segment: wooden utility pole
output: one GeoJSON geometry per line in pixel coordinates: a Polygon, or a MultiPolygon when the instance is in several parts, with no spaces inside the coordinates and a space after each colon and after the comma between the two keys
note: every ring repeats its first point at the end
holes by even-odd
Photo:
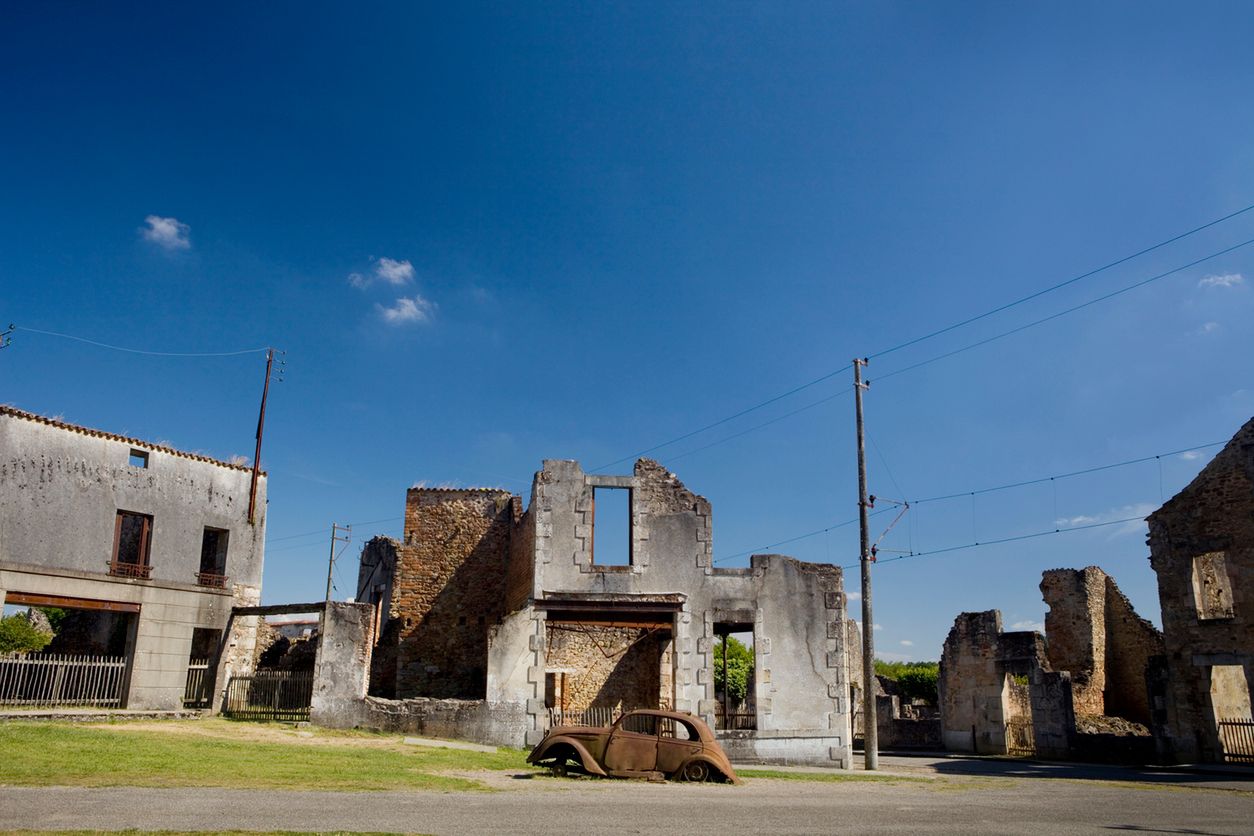
{"type": "Polygon", "coordinates": [[[253,462],[250,489],[248,515],[248,521],[249,525],[255,525],[256,493],[260,470],[260,460],[267,399],[275,351],[271,347],[267,352],[267,359],[265,377],[256,434],[256,444],[253,462]]]}
{"type": "Polygon", "coordinates": [[[326,601],[328,604],[332,600],[333,578],[333,568],[335,563],[336,557],[335,549],[338,542],[349,543],[351,536],[351,525],[347,525],[342,527],[333,523],[332,534],[330,545],[330,550],[326,591],[326,601]],[[345,530],[345,534],[342,538],[338,536],[338,530],[345,530]]]}
{"type": "Polygon", "coordinates": [[[862,393],[870,384],[862,382],[861,369],[869,360],[855,358],[853,362],[855,395],[859,504],[863,665],[863,722],[865,770],[878,770],[878,745],[873,633],[872,596],[870,568],[873,557],[870,546],[864,424],[862,393]]]}

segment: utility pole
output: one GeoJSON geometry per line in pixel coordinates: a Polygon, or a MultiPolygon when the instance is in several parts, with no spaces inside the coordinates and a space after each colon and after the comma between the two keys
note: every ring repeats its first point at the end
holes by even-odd
{"type": "Polygon", "coordinates": [[[863,714],[865,770],[878,770],[878,738],[875,688],[872,601],[870,566],[874,559],[870,546],[868,513],[869,505],[867,485],[862,391],[870,386],[862,381],[861,369],[869,360],[854,358],[853,363],[855,396],[859,500],[861,587],[863,666],[863,714]]]}
{"type": "Polygon", "coordinates": [[[333,577],[333,570],[336,558],[335,548],[337,543],[341,542],[346,544],[350,541],[351,535],[351,525],[339,526],[333,523],[328,569],[326,593],[326,602],[329,603],[332,599],[333,577]],[[343,537],[336,536],[341,529],[345,532],[343,537]]]}
{"type": "Polygon", "coordinates": [[[260,470],[260,461],[266,406],[275,352],[271,347],[267,352],[266,370],[256,435],[256,444],[251,477],[248,513],[248,523],[253,526],[255,522],[256,493],[260,470]]]}

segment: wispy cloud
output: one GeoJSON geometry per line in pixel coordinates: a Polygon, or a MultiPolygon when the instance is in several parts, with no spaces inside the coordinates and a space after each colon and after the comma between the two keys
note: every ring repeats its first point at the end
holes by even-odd
{"type": "Polygon", "coordinates": [[[434,313],[435,307],[433,303],[419,295],[411,297],[399,297],[393,306],[375,305],[381,317],[387,324],[395,326],[410,324],[422,324],[430,321],[434,313]]]}
{"type": "Polygon", "coordinates": [[[1118,520],[1129,520],[1123,524],[1115,527],[1111,534],[1111,538],[1136,533],[1143,533],[1145,529],[1143,519],[1158,508],[1156,504],[1142,502],[1110,509],[1094,515],[1081,515],[1059,518],[1054,521],[1056,526],[1063,529],[1097,525],[1105,523],[1112,523],[1118,520]]]}
{"type": "Polygon", "coordinates": [[[169,252],[190,249],[190,226],[174,218],[150,215],[145,218],[146,227],[140,227],[140,233],[143,239],[169,252]]]}
{"type": "Polygon", "coordinates": [[[848,602],[860,602],[862,597],[860,592],[856,591],[846,592],[848,602]]]}
{"type": "Polygon", "coordinates": [[[413,266],[409,260],[395,260],[382,256],[376,263],[375,272],[378,277],[389,284],[396,285],[404,284],[414,279],[415,271],[413,266]]]}
{"type": "Polygon", "coordinates": [[[1234,287],[1244,283],[1244,277],[1239,273],[1229,273],[1220,275],[1209,275],[1202,278],[1199,282],[1198,286],[1203,288],[1216,287],[1234,287]]]}
{"type": "Polygon", "coordinates": [[[900,640],[900,644],[907,647],[912,647],[914,644],[914,642],[910,640],[900,640]]]}
{"type": "Polygon", "coordinates": [[[1187,461],[1192,461],[1201,458],[1202,454],[1200,451],[1194,450],[1186,451],[1180,454],[1180,458],[1187,461]]]}
{"type": "Polygon", "coordinates": [[[398,260],[384,257],[374,260],[373,270],[368,274],[354,271],[348,275],[347,280],[352,287],[359,289],[366,289],[377,280],[393,286],[399,286],[412,281],[416,274],[415,268],[409,260],[398,260]]]}
{"type": "Polygon", "coordinates": [[[1023,620],[1014,623],[1010,626],[1013,631],[1031,631],[1044,632],[1044,625],[1041,621],[1027,620],[1023,620]]]}
{"type": "Polygon", "coordinates": [[[1196,332],[1200,335],[1208,335],[1216,333],[1221,330],[1221,326],[1218,322],[1212,321],[1208,321],[1200,326],[1196,332]]]}

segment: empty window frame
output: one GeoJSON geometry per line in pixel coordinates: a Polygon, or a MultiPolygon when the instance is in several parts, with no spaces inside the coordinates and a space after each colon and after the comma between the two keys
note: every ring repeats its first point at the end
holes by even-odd
{"type": "Polygon", "coordinates": [[[110,569],[111,574],[124,577],[141,578],[149,578],[151,569],[149,563],[153,518],[149,515],[119,510],[115,520],[115,531],[113,553],[110,569]]]}
{"type": "Polygon", "coordinates": [[[227,580],[226,571],[229,531],[205,526],[203,533],[200,566],[196,579],[199,585],[224,588],[227,580]]]}
{"type": "Polygon", "coordinates": [[[129,455],[129,464],[134,467],[142,469],[146,469],[149,464],[149,452],[136,449],[131,449],[129,455]]]}
{"type": "Polygon", "coordinates": [[[725,730],[756,730],[756,656],[752,624],[716,623],[714,629],[716,639],[712,649],[713,655],[716,707],[715,728],[725,730]]]}
{"type": "Polygon", "coordinates": [[[1226,567],[1225,552],[1211,552],[1193,557],[1192,575],[1193,589],[1198,620],[1230,619],[1234,616],[1231,582],[1226,567]]]}
{"type": "Polygon", "coordinates": [[[604,566],[629,566],[632,561],[631,536],[631,489],[594,487],[592,506],[592,563],[604,566]]]}

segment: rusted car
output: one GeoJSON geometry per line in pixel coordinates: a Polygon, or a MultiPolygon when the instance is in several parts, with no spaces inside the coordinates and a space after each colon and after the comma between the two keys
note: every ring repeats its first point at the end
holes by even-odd
{"type": "Polygon", "coordinates": [[[740,784],[738,777],[710,729],[701,719],[687,713],[658,710],[638,710],[626,713],[609,727],[561,726],[552,728],[528,756],[528,763],[551,768],[557,774],[576,772],[609,777],[663,777],[697,782],[720,781],[740,784]]]}

